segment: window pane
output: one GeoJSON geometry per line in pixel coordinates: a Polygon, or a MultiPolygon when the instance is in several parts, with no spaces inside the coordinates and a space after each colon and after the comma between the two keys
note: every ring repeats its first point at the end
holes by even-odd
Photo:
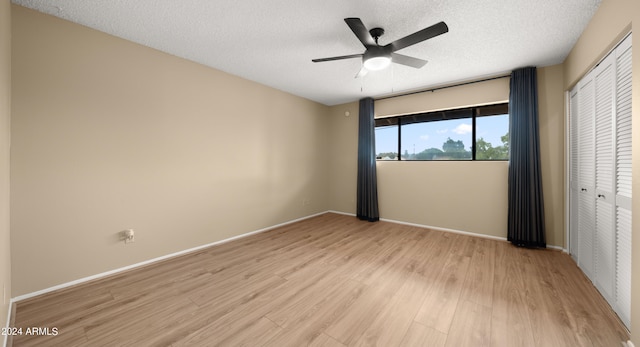
{"type": "Polygon", "coordinates": [[[509,148],[509,114],[479,117],[476,118],[476,160],[508,160],[509,148]]]}
{"type": "Polygon", "coordinates": [[[402,135],[401,148],[402,156],[402,160],[471,160],[472,128],[472,118],[464,118],[462,119],[425,122],[402,125],[401,131],[402,135]]]}
{"type": "Polygon", "coordinates": [[[397,160],[398,152],[398,125],[393,125],[391,126],[383,126],[375,128],[376,155],[376,159],[381,160],[397,160]]]}

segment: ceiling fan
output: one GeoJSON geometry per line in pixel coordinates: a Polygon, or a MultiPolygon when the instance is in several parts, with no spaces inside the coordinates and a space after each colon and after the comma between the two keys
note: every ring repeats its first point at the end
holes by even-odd
{"type": "Polygon", "coordinates": [[[378,45],[378,40],[384,33],[384,29],[380,28],[367,29],[359,18],[345,18],[344,20],[366,49],[363,54],[356,54],[317,59],[311,60],[316,63],[321,62],[357,58],[362,58],[363,63],[363,67],[356,76],[356,78],[364,75],[369,71],[381,70],[389,66],[392,62],[416,68],[422,68],[428,61],[400,54],[395,52],[402,49],[448,32],[448,26],[443,21],[383,46],[378,45]]]}

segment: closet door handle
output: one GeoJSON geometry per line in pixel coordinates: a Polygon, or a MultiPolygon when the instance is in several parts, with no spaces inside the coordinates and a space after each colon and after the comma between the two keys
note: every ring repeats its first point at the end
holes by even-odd
{"type": "Polygon", "coordinates": [[[605,198],[605,195],[601,194],[598,194],[598,197],[601,198],[605,198]]]}
{"type": "Polygon", "coordinates": [[[585,192],[588,190],[585,188],[581,188],[581,191],[585,192]]]}

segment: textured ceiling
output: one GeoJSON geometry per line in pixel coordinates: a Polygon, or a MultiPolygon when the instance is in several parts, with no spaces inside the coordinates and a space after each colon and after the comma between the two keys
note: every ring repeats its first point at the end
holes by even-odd
{"type": "Polygon", "coordinates": [[[80,24],[297,95],[329,105],[353,101],[368,96],[377,97],[502,74],[523,66],[547,66],[562,62],[597,9],[601,0],[406,0],[402,1],[374,0],[324,0],[320,1],[276,0],[256,1],[214,0],[13,0],[18,4],[80,24]],[[392,63],[391,68],[354,79],[361,66],[361,60],[355,59],[318,63],[312,63],[310,59],[361,53],[365,49],[342,19],[359,16],[367,28],[382,27],[387,32],[379,39],[382,45],[444,20],[450,28],[448,33],[397,52],[430,61],[420,70],[392,63]]]}

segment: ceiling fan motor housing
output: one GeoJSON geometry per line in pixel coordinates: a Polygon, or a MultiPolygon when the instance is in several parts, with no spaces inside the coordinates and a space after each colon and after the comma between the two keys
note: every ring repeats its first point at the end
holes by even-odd
{"type": "Polygon", "coordinates": [[[370,46],[364,53],[363,58],[363,62],[365,66],[368,70],[379,70],[383,69],[389,65],[391,61],[391,49],[381,46],[370,46]]]}
{"type": "Polygon", "coordinates": [[[385,32],[383,28],[376,27],[378,28],[373,28],[369,30],[370,35],[373,37],[376,43],[377,45],[378,43],[378,38],[384,35],[385,32]]]}
{"type": "Polygon", "coordinates": [[[380,57],[386,57],[391,58],[391,50],[383,46],[370,46],[372,47],[368,47],[363,56],[364,60],[367,60],[371,58],[380,57]]]}

